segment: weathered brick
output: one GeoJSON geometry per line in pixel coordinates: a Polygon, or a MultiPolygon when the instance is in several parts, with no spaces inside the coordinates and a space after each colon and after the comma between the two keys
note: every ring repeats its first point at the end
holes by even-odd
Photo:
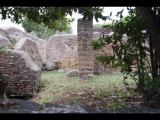
{"type": "Polygon", "coordinates": [[[77,50],[78,54],[78,67],[79,73],[78,75],[79,79],[89,79],[92,77],[90,76],[93,72],[93,66],[94,68],[93,64],[94,60],[93,62],[93,52],[91,52],[92,50],[90,46],[90,42],[92,41],[93,37],[92,33],[93,25],[93,21],[88,21],[90,20],[83,21],[82,19],[78,19],[78,29],[77,27],[78,35],[78,46],[77,50]]]}

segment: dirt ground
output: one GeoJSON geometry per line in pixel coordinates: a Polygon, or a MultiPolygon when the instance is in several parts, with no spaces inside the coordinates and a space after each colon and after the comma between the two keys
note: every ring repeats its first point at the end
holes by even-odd
{"type": "Polygon", "coordinates": [[[82,106],[75,106],[65,105],[51,104],[49,103],[41,105],[35,102],[30,100],[18,99],[10,99],[9,102],[11,104],[5,105],[2,103],[4,100],[4,99],[0,99],[0,113],[33,113],[33,114],[46,113],[52,114],[57,113],[160,113],[160,109],[156,109],[149,107],[147,107],[140,105],[135,106],[135,109],[131,111],[132,110],[97,110],[97,111],[93,109],[89,106],[86,105],[82,106]]]}

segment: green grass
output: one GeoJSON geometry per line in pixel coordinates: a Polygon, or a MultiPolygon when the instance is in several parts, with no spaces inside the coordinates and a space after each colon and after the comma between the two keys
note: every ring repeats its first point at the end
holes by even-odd
{"type": "MultiPolygon", "coordinates": [[[[121,74],[111,74],[95,75],[93,76],[93,80],[78,80],[78,77],[66,77],[66,73],[59,73],[51,71],[46,71],[48,72],[42,72],[41,81],[39,85],[39,91],[33,99],[35,101],[41,104],[48,103],[66,104],[75,105],[89,104],[90,103],[94,108],[99,109],[99,106],[105,107],[108,102],[104,100],[110,98],[115,99],[124,98],[128,98],[127,93],[125,90],[125,87],[123,83],[123,75],[121,74]]],[[[127,79],[127,83],[131,84],[135,84],[133,80],[131,78],[127,79]]],[[[130,92],[130,93],[133,97],[137,95],[135,92],[130,92]]],[[[114,108],[112,104],[109,104],[110,108],[114,108]]]]}
{"type": "Polygon", "coordinates": [[[11,41],[10,39],[10,41],[14,48],[15,44],[19,41],[13,38],[11,41]]]}
{"type": "Polygon", "coordinates": [[[106,109],[111,110],[109,109],[114,110],[120,110],[118,109],[123,110],[124,110],[128,108],[128,104],[124,102],[119,103],[115,102],[110,102],[106,104],[108,105],[107,106],[106,109]]]}
{"type": "Polygon", "coordinates": [[[107,23],[101,24],[95,24],[93,25],[93,29],[99,28],[103,28],[104,25],[109,25],[113,23],[111,22],[107,23]]]}

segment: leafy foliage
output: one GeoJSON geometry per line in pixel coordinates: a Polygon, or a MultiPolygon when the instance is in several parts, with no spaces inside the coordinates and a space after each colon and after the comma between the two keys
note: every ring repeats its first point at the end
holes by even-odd
{"type": "MultiPolygon", "coordinates": [[[[57,21],[58,24],[58,22],[60,23],[55,26],[60,26],[57,28],[59,28],[63,31],[47,28],[49,27],[45,26],[46,25],[42,23],[40,24],[34,22],[29,20],[30,19],[26,18],[22,21],[22,26],[24,27],[25,31],[29,33],[34,32],[37,36],[38,37],[42,39],[45,39],[46,40],[51,36],[58,33],[59,34],[70,33],[70,34],[72,33],[72,29],[71,26],[68,25],[65,20],[57,21]]],[[[64,19],[66,19],[65,17],[64,19]]]]}
{"type": "Polygon", "coordinates": [[[100,24],[95,24],[93,25],[93,29],[97,28],[101,28],[106,25],[111,25],[111,21],[110,23],[100,24]]]}
{"type": "MultiPolygon", "coordinates": [[[[92,44],[94,50],[98,50],[105,46],[107,44],[112,46],[114,52],[114,56],[101,56],[97,58],[102,64],[109,64],[113,66],[111,67],[120,67],[123,74],[131,76],[135,81],[138,86],[139,91],[142,92],[148,96],[152,93],[153,98],[156,98],[156,100],[160,100],[159,87],[160,87],[159,80],[159,74],[158,69],[160,69],[158,66],[159,66],[159,62],[157,60],[157,56],[155,50],[155,45],[152,44],[152,40],[150,36],[151,35],[147,27],[146,21],[143,18],[135,8],[128,7],[129,12],[129,16],[123,18],[118,21],[113,21],[113,25],[105,25],[102,27],[110,27],[113,29],[114,33],[112,36],[108,36],[102,35],[102,37],[96,41],[93,41],[92,44]],[[126,34],[128,40],[124,40],[121,38],[124,38],[124,34],[126,34]],[[130,67],[134,65],[137,68],[134,70],[130,67]]],[[[123,11],[119,12],[117,16],[119,15],[121,19],[122,17],[122,12],[123,11]]]]}
{"type": "Polygon", "coordinates": [[[15,44],[19,41],[15,39],[11,39],[13,40],[10,40],[10,43],[13,45],[11,46],[15,46],[15,44]]]}
{"type": "Polygon", "coordinates": [[[63,24],[68,24],[72,22],[74,20],[72,19],[65,18],[68,13],[71,17],[73,12],[77,12],[83,15],[83,19],[87,19],[91,20],[94,18],[95,18],[97,22],[99,17],[100,18],[104,20],[106,19],[103,15],[102,17],[103,7],[43,7],[45,6],[37,7],[32,7],[14,6],[1,6],[0,9],[1,18],[2,20],[9,19],[13,22],[20,24],[25,19],[23,18],[28,18],[30,22],[31,21],[39,24],[43,24],[42,23],[50,29],[58,30],[61,31],[65,29],[67,27],[63,24]]]}
{"type": "Polygon", "coordinates": [[[71,23],[72,21],[72,19],[64,19],[68,13],[71,17],[73,12],[77,12],[83,15],[83,19],[87,19],[91,20],[94,18],[95,18],[97,22],[99,17],[100,18],[104,20],[107,19],[102,15],[103,9],[103,7],[42,7],[24,7],[16,6],[14,7],[0,7],[0,14],[2,14],[1,20],[2,19],[11,19],[12,22],[18,23],[18,24],[22,22],[24,17],[26,17],[31,21],[35,22],[39,24],[44,23],[46,27],[47,26],[52,29],[59,30],[63,30],[56,25],[60,23],[58,21],[64,20],[66,24],[67,23],[71,23]]]}

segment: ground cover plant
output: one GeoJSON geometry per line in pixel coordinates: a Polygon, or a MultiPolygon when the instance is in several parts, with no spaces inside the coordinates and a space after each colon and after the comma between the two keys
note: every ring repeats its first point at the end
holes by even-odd
{"type": "Polygon", "coordinates": [[[142,103],[142,96],[136,92],[135,87],[136,89],[136,86],[135,81],[128,77],[126,81],[127,85],[123,82],[124,78],[122,74],[110,74],[94,75],[94,76],[93,80],[84,80],[82,81],[78,80],[78,77],[66,77],[66,73],[59,73],[52,71],[45,71],[43,72],[42,73],[42,77],[41,81],[39,85],[39,91],[32,99],[32,100],[41,104],[50,103],[62,105],[87,105],[91,107],[96,110],[105,110],[122,109],[124,110],[133,108],[133,105],[137,104],[142,103]]]}

